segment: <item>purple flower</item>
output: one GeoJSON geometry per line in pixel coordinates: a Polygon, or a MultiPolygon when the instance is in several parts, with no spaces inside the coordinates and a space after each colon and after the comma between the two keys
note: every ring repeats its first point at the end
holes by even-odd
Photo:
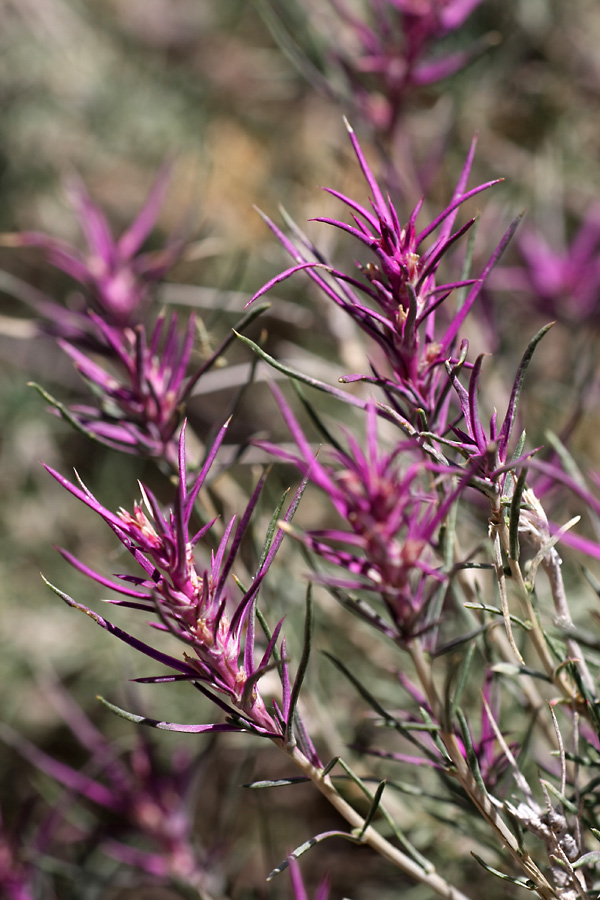
{"type": "Polygon", "coordinates": [[[552,322],[540,330],[530,342],[521,360],[512,388],[503,422],[498,426],[496,412],[492,413],[487,430],[481,419],[478,396],[479,381],[483,359],[483,354],[478,357],[471,371],[468,389],[459,382],[457,368],[447,364],[448,373],[458,397],[462,412],[462,424],[452,424],[451,429],[457,441],[443,440],[445,445],[456,449],[460,455],[469,461],[472,482],[487,495],[496,508],[508,473],[518,467],[523,460],[538,451],[534,450],[524,454],[521,447],[515,458],[510,458],[512,432],[516,417],[519,398],[524,377],[536,346],[552,326],[552,322]]]}
{"type": "MultiPolygon", "coordinates": [[[[0,733],[7,743],[15,747],[22,757],[65,787],[72,806],[73,798],[80,797],[113,816],[110,833],[95,832],[94,839],[106,854],[155,877],[172,878],[197,887],[204,885],[207,878],[208,856],[196,844],[194,836],[195,827],[191,813],[198,763],[186,753],[176,751],[168,765],[161,762],[152,743],[139,732],[132,750],[124,753],[100,733],[78,705],[61,689],[55,686],[49,697],[58,708],[76,739],[91,754],[82,769],[77,769],[49,755],[4,725],[0,733]],[[132,839],[138,844],[141,838],[147,846],[143,849],[130,843],[132,839]]],[[[90,834],[78,828],[76,837],[90,839],[90,834]]]]}
{"type": "Polygon", "coordinates": [[[0,889],[5,900],[35,900],[35,869],[31,862],[26,859],[25,848],[19,846],[19,839],[21,835],[10,834],[5,827],[0,813],[0,889]]]}
{"type": "MultiPolygon", "coordinates": [[[[499,697],[496,678],[488,671],[482,693],[484,700],[481,708],[479,738],[475,739],[468,729],[466,720],[462,719],[462,728],[452,722],[452,730],[461,753],[467,761],[470,753],[476,762],[482,779],[489,791],[496,788],[508,764],[503,748],[499,746],[497,735],[498,727],[496,723],[499,711],[499,697]]],[[[406,728],[403,736],[408,739],[419,753],[419,755],[372,747],[365,751],[370,755],[400,763],[406,763],[420,767],[429,767],[446,772],[447,758],[440,759],[440,745],[433,733],[406,728]]],[[[434,721],[433,712],[427,699],[420,689],[416,687],[404,672],[397,672],[401,685],[419,708],[419,714],[411,713],[404,709],[394,714],[401,726],[422,724],[426,717],[434,721]]],[[[516,749],[516,745],[512,744],[510,749],[516,749]]]]}
{"type": "MultiPolygon", "coordinates": [[[[47,893],[49,878],[44,862],[52,857],[53,846],[64,841],[65,835],[62,827],[72,798],[65,794],[56,801],[51,810],[37,816],[39,809],[38,798],[30,796],[20,805],[9,826],[5,821],[0,808],[0,896],[5,900],[37,900],[41,897],[54,896],[47,893]]],[[[0,739],[7,739],[12,732],[6,725],[0,722],[0,739]]]]}
{"type": "Polygon", "coordinates": [[[494,287],[526,293],[545,316],[562,322],[595,325],[600,305],[600,206],[593,205],[570,244],[559,247],[548,241],[542,233],[531,228],[523,230],[516,243],[522,259],[522,267],[498,269],[494,277],[494,287]]]}
{"type": "MultiPolygon", "coordinates": [[[[4,243],[14,246],[32,246],[41,248],[47,260],[54,266],[67,274],[88,290],[92,303],[108,324],[121,326],[132,325],[140,320],[140,311],[146,304],[149,288],[160,280],[181,254],[182,241],[173,242],[161,251],[140,253],[140,249],[153,228],[168,185],[171,170],[166,164],[160,171],[143,208],[136,219],[117,241],[113,236],[105,216],[100,208],[93,203],[80,179],[74,176],[69,180],[68,191],[88,246],[87,255],[61,240],[39,232],[24,232],[19,234],[4,236],[4,243]]],[[[57,316],[52,324],[54,331],[71,336],[73,315],[57,304],[47,304],[46,313],[57,316]],[[61,333],[61,322],[64,317],[65,323],[61,333]]]]}
{"type": "Polygon", "coordinates": [[[103,366],[69,341],[59,340],[59,344],[71,358],[80,373],[91,386],[97,405],[76,405],[58,408],[80,428],[106,445],[130,453],[166,459],[176,466],[177,450],[174,435],[180,423],[185,401],[199,378],[214,361],[216,353],[192,375],[187,374],[195,336],[195,318],[191,315],[185,335],[178,334],[178,317],[174,313],[169,320],[165,314],[160,315],[149,338],[143,325],[123,329],[109,325],[99,316],[91,311],[90,316],[105,347],[109,365],[103,366]]]}
{"type": "Polygon", "coordinates": [[[474,218],[453,232],[457,209],[468,199],[498,182],[492,181],[467,191],[466,186],[476,145],[473,141],[450,204],[425,228],[417,231],[417,220],[422,201],[413,210],[404,227],[391,200],[385,199],[368,165],[352,129],[348,125],[351,141],[371,193],[371,211],[333,190],[326,189],[352,210],[354,225],[323,217],[315,218],[349,234],[375,255],[376,262],[356,263],[362,278],[346,274],[327,264],[321,254],[301,234],[295,244],[266,217],[266,221],[294,260],[296,264],[268,282],[252,299],[259,297],[273,286],[298,271],[305,270],[326,296],[348,313],[380,349],[380,361],[371,361],[372,376],[348,375],[342,381],[364,380],[383,387],[390,403],[402,416],[414,421],[424,430],[444,431],[450,402],[445,364],[451,358],[459,330],[478,296],[487,275],[499,258],[514,229],[510,228],[493,254],[479,279],[444,282],[438,278],[438,270],[443,258],[454,244],[474,223],[474,218]],[[466,298],[449,323],[441,329],[436,323],[436,311],[456,288],[471,286],[466,298]],[[380,371],[380,365],[385,365],[389,371],[380,371]]]}
{"type": "Polygon", "coordinates": [[[353,36],[352,50],[338,49],[341,42],[337,39],[330,54],[348,79],[354,101],[375,128],[387,134],[391,133],[397,125],[406,100],[418,87],[439,81],[462,69],[482,48],[478,45],[445,55],[430,52],[435,44],[459,28],[482,0],[378,0],[366,5],[364,17],[350,8],[345,0],[331,0],[343,24],[353,36]]]}
{"type": "Polygon", "coordinates": [[[146,682],[184,680],[192,682],[228,713],[230,720],[226,725],[176,726],[153,722],[157,727],[194,731],[248,730],[273,738],[282,738],[281,723],[268,712],[258,688],[258,680],[268,670],[281,625],[277,627],[259,665],[254,661],[254,604],[261,584],[282,539],[282,531],[278,533],[249,587],[235,605],[229,585],[229,576],[264,482],[264,476],[258,484],[240,521],[236,524],[235,517],[228,523],[216,549],[211,552],[208,565],[198,565],[193,551],[214,525],[213,520],[191,535],[190,525],[197,496],[205,481],[226,431],[226,424],[221,430],[200,472],[189,489],[187,483],[184,427],[179,441],[179,478],[177,498],[173,508],[163,513],[154,495],[141,485],[143,502],[135,504],[132,512],[122,509],[114,513],[103,506],[83,484],[78,487],[48,467],[48,471],[69,491],[102,517],[132,556],[141,570],[141,575],[118,575],[115,582],[92,570],[64,550],[59,551],[78,570],[127,598],[113,602],[159,617],[154,627],[179,639],[187,647],[182,659],[170,656],[138,640],[60,592],[67,603],[86,612],[101,626],[140,651],[177,671],[177,676],[141,679],[146,682]]]}
{"type": "Polygon", "coordinates": [[[265,442],[259,444],[280,458],[295,463],[303,474],[326,493],[342,522],[341,527],[322,530],[307,530],[300,539],[314,552],[343,571],[342,575],[317,577],[328,585],[345,591],[366,590],[380,597],[390,613],[393,625],[388,625],[379,617],[373,617],[366,607],[357,602],[354,609],[392,637],[405,640],[420,632],[430,603],[448,579],[436,554],[436,536],[463,484],[441,497],[433,485],[432,467],[423,461],[417,442],[401,441],[389,452],[382,451],[377,432],[377,412],[374,404],[368,405],[365,450],[351,433],[344,431],[349,450],[337,449],[331,453],[332,462],[323,462],[316,455],[279,391],[274,387],[282,412],[299,451],[297,455],[265,442]]]}

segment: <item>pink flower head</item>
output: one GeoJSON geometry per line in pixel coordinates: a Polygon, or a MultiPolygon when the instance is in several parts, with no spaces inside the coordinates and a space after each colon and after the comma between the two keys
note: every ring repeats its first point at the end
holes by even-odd
{"type": "Polygon", "coordinates": [[[570,244],[559,247],[549,241],[542,233],[531,228],[524,228],[517,241],[517,247],[522,258],[522,266],[498,269],[494,277],[494,286],[525,293],[545,316],[563,322],[595,326],[600,306],[600,206],[594,205],[590,209],[570,244]]]}
{"type": "Polygon", "coordinates": [[[66,602],[87,612],[99,625],[152,658],[176,670],[180,675],[144,681],[169,681],[183,679],[210,688],[209,696],[232,717],[235,724],[187,727],[191,731],[248,729],[270,737],[280,737],[280,725],[269,713],[256,684],[268,665],[279,632],[278,628],[259,666],[254,662],[254,601],[282,537],[280,531],[250,587],[235,605],[229,585],[229,576],[264,480],[260,481],[239,523],[233,518],[227,525],[216,549],[211,552],[208,565],[198,565],[194,550],[214,524],[214,520],[190,535],[190,523],[196,498],[207,476],[226,431],[227,424],[221,430],[198,476],[188,489],[185,456],[185,427],[181,434],[179,446],[179,481],[177,499],[172,509],[164,513],[153,494],[141,485],[143,504],[135,504],[132,512],[122,509],[115,513],[104,507],[83,484],[77,486],[47,466],[48,471],[70,492],[102,517],[132,556],[142,573],[138,575],[117,575],[117,581],[108,579],[86,566],[65,550],[59,551],[78,570],[128,599],[113,601],[160,618],[154,627],[172,635],[184,643],[186,650],[181,659],[167,655],[136,639],[61,593],[66,602]]]}
{"type": "Polygon", "coordinates": [[[178,333],[178,317],[173,313],[169,320],[165,314],[160,315],[149,337],[143,325],[123,329],[109,325],[93,312],[89,314],[106,351],[106,367],[69,341],[59,340],[59,344],[71,358],[79,372],[92,388],[96,405],[74,405],[68,408],[68,415],[80,428],[107,445],[125,452],[156,457],[166,457],[172,462],[176,461],[177,453],[174,435],[180,423],[184,403],[200,376],[214,360],[214,356],[192,375],[187,374],[195,337],[195,318],[191,315],[183,338],[178,333]]]}
{"type": "Polygon", "coordinates": [[[339,39],[332,48],[331,55],[348,80],[354,100],[375,128],[386,133],[391,133],[398,122],[406,100],[418,87],[435,83],[462,69],[481,49],[479,44],[447,54],[437,52],[434,45],[460,27],[482,0],[376,0],[365,5],[364,15],[351,9],[345,0],[330,0],[352,40],[352,47],[344,48],[339,39]]]}
{"type": "MultiPolygon", "coordinates": [[[[139,313],[147,298],[149,287],[160,280],[181,254],[182,246],[181,241],[173,242],[161,251],[140,253],[140,249],[153,227],[166,192],[170,175],[169,166],[165,165],[160,171],[143,208],[135,220],[119,239],[114,239],[103,211],[93,203],[82,181],[73,175],[68,183],[69,194],[88,246],[86,254],[58,239],[38,232],[24,232],[5,239],[13,246],[31,246],[41,248],[49,262],[89,290],[92,303],[107,323],[123,327],[139,321],[139,313]]],[[[52,324],[60,332],[61,317],[65,316],[65,334],[70,334],[69,313],[61,307],[53,304],[58,320],[52,324]]]]}
{"type": "Polygon", "coordinates": [[[344,273],[327,264],[317,249],[304,240],[294,243],[267,218],[268,224],[295,261],[295,265],[272,279],[256,293],[255,299],[297,271],[305,270],[327,297],[347,312],[378,347],[383,361],[372,361],[373,376],[349,375],[343,381],[362,380],[371,381],[383,387],[390,401],[406,419],[425,418],[429,430],[445,431],[448,406],[448,382],[444,366],[451,357],[459,330],[478,296],[487,275],[499,258],[512,233],[513,225],[494,252],[479,279],[444,282],[438,275],[440,264],[447,253],[475,222],[474,218],[453,232],[457,211],[464,202],[498,182],[493,181],[465,190],[476,146],[473,142],[450,203],[429,225],[418,231],[417,221],[422,201],[412,211],[405,225],[401,225],[401,220],[390,198],[385,198],[366,160],[352,129],[348,126],[352,144],[371,193],[371,210],[336,191],[327,189],[351,209],[354,225],[321,216],[315,220],[332,225],[350,235],[376,257],[376,262],[357,263],[361,278],[344,273]],[[464,302],[449,323],[442,329],[436,324],[436,311],[455,289],[460,287],[470,287],[464,302]],[[380,365],[385,365],[388,371],[380,372],[380,365]]]}
{"type": "MultiPolygon", "coordinates": [[[[308,478],[325,492],[343,522],[338,528],[305,531],[300,538],[310,549],[340,570],[340,575],[318,576],[320,580],[336,588],[347,590],[366,590],[380,597],[391,615],[393,626],[386,626],[380,618],[377,625],[391,635],[404,639],[420,631],[430,601],[447,577],[436,559],[435,546],[437,533],[462,485],[452,490],[442,499],[433,486],[433,474],[429,464],[424,462],[416,442],[403,441],[395,445],[391,452],[384,452],[379,445],[376,407],[370,403],[367,410],[367,431],[364,449],[351,433],[345,432],[348,450],[337,449],[332,452],[332,462],[321,462],[279,391],[274,387],[284,417],[298,448],[297,455],[265,442],[259,444],[278,457],[296,464],[308,478]]],[[[365,610],[357,606],[360,615],[365,610]]]]}

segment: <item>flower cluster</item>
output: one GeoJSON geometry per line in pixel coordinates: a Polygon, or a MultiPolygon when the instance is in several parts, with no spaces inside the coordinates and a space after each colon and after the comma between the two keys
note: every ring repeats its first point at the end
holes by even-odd
{"type": "MultiPolygon", "coordinates": [[[[154,226],[168,186],[170,174],[169,166],[165,165],[159,173],[143,208],[136,219],[118,240],[113,237],[105,214],[91,199],[82,181],[73,174],[68,183],[68,192],[88,246],[88,252],[84,254],[74,247],[52,236],[37,232],[25,232],[3,236],[3,243],[18,247],[30,246],[40,248],[48,262],[68,275],[86,290],[86,306],[89,301],[107,324],[121,327],[132,326],[139,322],[146,307],[151,286],[159,282],[180,256],[183,248],[181,240],[170,242],[164,249],[154,252],[139,252],[154,226]]],[[[75,311],[68,312],[57,304],[40,309],[47,318],[53,312],[50,328],[54,333],[71,335],[75,311]]],[[[86,310],[85,304],[80,311],[84,330],[86,310]]]]}
{"type": "Polygon", "coordinates": [[[344,52],[337,40],[330,54],[347,77],[354,99],[363,117],[382,133],[390,134],[396,126],[407,99],[419,87],[436,83],[462,69],[481,49],[478,44],[467,49],[443,55],[431,52],[443,38],[460,28],[481,0],[380,0],[369,5],[369,15],[356,13],[345,0],[330,0],[341,20],[342,28],[352,35],[352,52],[344,52]]]}
{"type": "Polygon", "coordinates": [[[305,270],[326,296],[344,310],[377,345],[388,371],[381,371],[377,361],[371,360],[372,376],[348,375],[342,381],[367,380],[384,388],[390,403],[399,413],[425,430],[445,431],[449,407],[448,384],[444,363],[452,358],[459,330],[480,293],[484,281],[499,258],[514,229],[514,224],[507,232],[479,278],[445,282],[438,278],[438,269],[445,255],[475,222],[473,218],[453,232],[457,211],[467,200],[497,183],[493,180],[466,191],[475,148],[473,141],[450,204],[428,225],[419,232],[416,223],[423,201],[416,206],[404,227],[390,198],[386,200],[367,162],[354,132],[348,125],[351,142],[370,190],[372,211],[334,190],[327,190],[350,208],[355,224],[317,216],[316,221],[327,223],[349,234],[375,255],[377,261],[357,264],[362,278],[342,272],[327,264],[315,248],[295,245],[271,220],[266,221],[297,263],[262,286],[252,299],[257,299],[276,284],[298,271],[305,270]],[[463,303],[445,327],[436,326],[436,311],[456,288],[470,288],[463,303]]]}
{"type": "Polygon", "coordinates": [[[570,243],[559,246],[551,242],[539,231],[525,227],[516,242],[523,263],[518,267],[504,267],[496,271],[493,284],[496,288],[523,293],[545,316],[569,324],[596,324],[599,306],[600,280],[600,206],[594,205],[589,210],[573,239],[570,243]]]}
{"type": "MultiPolygon", "coordinates": [[[[90,756],[85,765],[78,769],[50,755],[3,725],[0,737],[38,769],[66,788],[69,801],[70,819],[74,819],[73,801],[77,797],[110,812],[114,819],[110,835],[98,835],[101,850],[107,855],[156,878],[171,878],[197,888],[203,887],[207,880],[207,854],[198,847],[195,838],[191,803],[194,783],[197,779],[199,760],[177,751],[168,764],[162,764],[152,743],[139,731],[132,749],[125,753],[103,736],[85,714],[67,694],[60,690],[58,704],[73,735],[90,756]],[[141,836],[145,845],[143,849],[133,843],[132,838],[138,843],[141,836]]],[[[70,840],[76,844],[91,839],[85,824],[79,824],[71,829],[70,840]]]]}
{"type": "MultiPolygon", "coordinates": [[[[177,434],[186,402],[200,377],[219,360],[233,337],[229,336],[190,374],[197,320],[192,314],[183,330],[177,314],[161,313],[150,326],[148,308],[150,286],[158,283],[181,255],[184,244],[178,239],[157,252],[139,253],[154,224],[168,184],[169,171],[165,165],[158,176],[141,213],[118,241],[113,238],[103,211],[93,203],[81,181],[72,179],[70,194],[89,246],[87,256],[56,238],[34,232],[4,236],[4,242],[16,246],[40,246],[48,260],[80,283],[87,293],[79,309],[62,306],[12,278],[10,283],[15,293],[33,307],[44,330],[52,334],[88,384],[93,401],[65,406],[40,388],[40,392],[62,416],[93,439],[119,451],[166,461],[175,470],[177,462],[177,434]]],[[[252,320],[262,309],[238,322],[239,329],[252,320]]]]}
{"type": "Polygon", "coordinates": [[[340,574],[319,576],[319,580],[342,591],[367,591],[383,600],[393,623],[388,624],[367,605],[355,599],[348,600],[356,612],[393,638],[403,641],[425,630],[429,606],[447,582],[436,542],[437,534],[462,486],[456,487],[443,495],[436,489],[433,468],[423,461],[418,444],[402,440],[388,453],[383,452],[377,430],[377,413],[374,404],[368,404],[366,438],[363,447],[353,434],[345,432],[348,450],[335,449],[331,463],[323,462],[318,458],[280,392],[273,387],[288,427],[298,448],[298,455],[266,442],[259,444],[282,459],[295,463],[306,476],[325,493],[340,517],[342,524],[339,528],[305,531],[301,538],[314,553],[336,566],[340,574]]]}
{"type": "Polygon", "coordinates": [[[269,668],[281,625],[276,630],[258,666],[254,659],[254,604],[262,582],[280,544],[282,532],[275,538],[252,582],[231,614],[232,599],[228,582],[243,537],[260,494],[264,478],[259,483],[239,524],[233,518],[227,526],[208,567],[199,567],[194,557],[194,548],[209,532],[215,521],[208,522],[191,536],[190,527],[196,499],[206,479],[226,431],[225,424],[190,489],[187,485],[184,427],[179,442],[179,482],[177,500],[172,510],[165,514],[152,492],[142,487],[143,504],[136,503],[133,512],[122,509],[115,513],[102,506],[84,485],[78,487],[53,470],[47,469],[71,493],[100,515],[131,554],[143,572],[142,576],[123,575],[115,582],[90,569],[65,550],[61,551],[64,557],[80,571],[127,598],[113,602],[160,617],[155,627],[174,636],[186,645],[183,661],[157,650],[118,629],[98,615],[64,596],[65,601],[89,614],[100,626],[116,634],[127,643],[178,672],[177,676],[143,679],[147,681],[188,680],[195,684],[229,715],[230,723],[183,727],[191,732],[248,730],[272,738],[282,738],[282,728],[268,710],[258,688],[258,681],[269,668]]]}
{"type": "Polygon", "coordinates": [[[174,437],[180,422],[185,402],[202,373],[209,367],[205,364],[192,375],[187,375],[195,337],[195,318],[190,315],[186,334],[180,337],[177,314],[160,315],[148,339],[144,325],[123,329],[109,326],[101,317],[91,311],[90,318],[96,325],[98,334],[104,338],[110,369],[97,362],[71,342],[59,339],[60,346],[72,359],[77,369],[88,383],[97,401],[95,405],[73,403],[66,413],[80,429],[111,447],[130,453],[168,460],[171,464],[176,461],[176,445],[174,437]]]}

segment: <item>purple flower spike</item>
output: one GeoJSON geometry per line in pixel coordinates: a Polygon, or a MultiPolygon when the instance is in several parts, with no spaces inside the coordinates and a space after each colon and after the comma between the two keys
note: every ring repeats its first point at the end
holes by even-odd
{"type": "Polygon", "coordinates": [[[452,425],[452,430],[459,440],[453,444],[460,454],[469,460],[474,482],[496,503],[509,471],[514,470],[525,459],[538,451],[534,450],[509,461],[510,441],[515,421],[519,397],[525,373],[537,345],[552,326],[553,322],[540,330],[530,342],[523,356],[514,381],[506,413],[502,425],[498,428],[495,411],[491,418],[487,432],[481,420],[478,401],[478,384],[484,355],[479,356],[472,369],[468,390],[460,383],[455,369],[448,365],[448,371],[459,400],[463,417],[463,428],[452,425]]]}
{"type": "Polygon", "coordinates": [[[208,726],[171,726],[167,723],[147,723],[171,730],[250,730],[274,738],[282,737],[280,725],[270,715],[258,690],[258,680],[270,667],[274,640],[257,668],[254,661],[254,603],[266,572],[280,543],[283,532],[279,532],[251,585],[234,608],[228,582],[228,577],[264,482],[264,476],[258,484],[240,521],[233,519],[228,523],[216,550],[212,551],[207,565],[199,566],[194,557],[194,549],[214,523],[207,524],[194,534],[189,533],[196,498],[205,481],[227,429],[227,423],[221,430],[198,477],[188,488],[185,461],[185,426],[182,430],[179,445],[179,483],[176,501],[172,509],[163,512],[153,494],[141,485],[142,502],[135,504],[132,512],[122,509],[115,513],[104,507],[83,484],[75,485],[48,467],[48,471],[71,493],[102,517],[132,556],[141,570],[139,575],[116,575],[113,582],[89,568],[65,551],[59,551],[78,570],[127,598],[115,602],[160,618],[154,628],[169,633],[187,646],[182,660],[167,655],[138,640],[55,589],[66,602],[90,615],[98,624],[138,650],[176,670],[178,675],[160,679],[149,678],[144,681],[185,679],[195,683],[232,717],[232,724],[208,726]]]}
{"type": "Polygon", "coordinates": [[[444,365],[451,357],[459,329],[480,293],[484,279],[497,260],[511,234],[510,229],[479,279],[445,282],[438,278],[438,270],[445,255],[473,224],[473,218],[454,231],[454,224],[459,207],[470,198],[496,184],[497,179],[466,190],[475,148],[473,141],[450,203],[430,224],[419,230],[417,220],[422,203],[417,204],[403,227],[393,202],[383,195],[352,129],[348,126],[351,142],[371,193],[371,210],[336,191],[327,190],[348,206],[352,213],[353,225],[334,219],[317,217],[316,221],[327,223],[349,234],[376,256],[376,262],[358,263],[360,277],[346,274],[325,263],[321,254],[306,240],[295,244],[268,219],[268,224],[295,261],[295,265],[270,281],[255,295],[255,299],[298,270],[305,270],[327,297],[347,312],[379,348],[387,372],[379,373],[379,363],[371,362],[373,376],[358,376],[384,388],[390,402],[401,415],[421,426],[425,417],[427,430],[445,431],[448,403],[447,378],[444,365]],[[436,311],[455,289],[470,287],[465,300],[448,327],[441,334],[436,326],[436,311]]]}
{"type": "Polygon", "coordinates": [[[495,274],[493,282],[494,287],[523,292],[530,297],[535,305],[545,316],[562,322],[595,326],[598,320],[600,289],[600,206],[594,204],[589,211],[570,245],[561,247],[551,245],[542,234],[530,228],[523,231],[516,243],[524,264],[519,268],[501,268],[495,274]]]}
{"type": "Polygon", "coordinates": [[[180,422],[184,402],[198,378],[198,373],[187,376],[195,335],[195,318],[191,316],[183,339],[178,334],[178,318],[175,313],[169,319],[162,313],[148,338],[143,324],[133,329],[110,326],[94,313],[89,314],[114,364],[109,371],[69,342],[60,339],[59,344],[71,358],[99,401],[97,406],[73,405],[67,411],[78,426],[108,446],[127,452],[161,458],[165,456],[173,463],[176,453],[172,444],[175,432],[180,422]]]}
{"type": "Polygon", "coordinates": [[[158,757],[155,746],[148,740],[147,733],[137,732],[136,742],[130,752],[125,753],[104,737],[70,696],[56,683],[49,698],[58,709],[77,740],[90,754],[86,765],[79,769],[52,757],[7,727],[0,728],[0,737],[30,763],[66,788],[71,799],[79,797],[111,813],[113,818],[110,836],[100,838],[100,849],[110,856],[156,877],[177,879],[191,886],[201,887],[207,879],[207,854],[197,846],[191,804],[200,761],[178,750],[166,766],[158,757]],[[141,836],[148,849],[132,846],[132,840],[138,843],[141,836]]]}
{"type": "MultiPolygon", "coordinates": [[[[393,621],[393,627],[386,627],[380,618],[378,626],[392,636],[404,640],[417,633],[423,625],[423,617],[434,595],[447,578],[435,557],[435,538],[462,486],[450,491],[443,500],[431,486],[431,468],[423,459],[415,442],[401,441],[388,453],[382,452],[377,432],[377,412],[374,404],[369,404],[364,449],[349,432],[345,433],[349,451],[334,450],[332,463],[323,462],[318,458],[280,392],[273,386],[286,422],[300,453],[296,455],[271,444],[260,442],[261,446],[280,458],[293,463],[315,484],[325,492],[343,522],[338,529],[311,530],[301,534],[301,540],[314,552],[343,571],[343,576],[319,576],[318,580],[336,588],[348,590],[367,590],[379,596],[385,604],[393,621]]],[[[365,609],[357,604],[355,612],[363,614],[365,609]]]]}
{"type": "Polygon", "coordinates": [[[330,54],[348,79],[354,100],[373,127],[385,134],[391,134],[398,123],[407,98],[420,86],[432,84],[450,76],[464,67],[482,48],[482,43],[445,55],[431,52],[435,44],[459,28],[482,0],[384,0],[366,4],[364,17],[350,8],[346,0],[330,0],[340,18],[352,36],[352,51],[340,48],[339,36],[330,54]]]}
{"type": "MultiPolygon", "coordinates": [[[[140,248],[152,230],[164,199],[170,177],[170,166],[164,165],[158,175],[142,210],[134,222],[117,241],[113,236],[104,213],[91,200],[84,185],[78,177],[72,176],[67,185],[69,195],[88,245],[88,251],[85,255],[65,242],[45,234],[32,231],[4,237],[4,242],[14,246],[31,246],[41,248],[47,261],[90,290],[93,303],[107,323],[122,327],[139,322],[139,313],[147,298],[149,287],[159,281],[179,257],[182,250],[182,241],[173,242],[159,252],[140,253],[140,248]]],[[[64,334],[69,335],[72,329],[67,317],[64,334]]],[[[60,320],[53,325],[60,331],[60,320]]]]}

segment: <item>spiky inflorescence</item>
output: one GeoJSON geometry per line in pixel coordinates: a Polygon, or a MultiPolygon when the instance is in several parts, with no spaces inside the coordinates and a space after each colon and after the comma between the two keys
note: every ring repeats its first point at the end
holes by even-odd
{"type": "Polygon", "coordinates": [[[347,274],[329,265],[314,245],[298,231],[295,243],[265,216],[266,221],[295,261],[295,265],[272,279],[254,295],[255,300],[276,284],[300,270],[305,270],[326,296],[344,310],[374,342],[380,351],[376,360],[371,362],[373,376],[357,375],[346,376],[342,381],[370,381],[384,388],[390,404],[402,415],[422,428],[443,433],[446,429],[450,401],[445,363],[453,358],[460,329],[480,293],[484,280],[499,258],[515,227],[513,223],[492,255],[479,278],[445,282],[438,278],[438,269],[445,255],[475,222],[473,218],[453,232],[457,211],[465,201],[496,183],[491,181],[470,190],[465,190],[476,146],[473,142],[450,203],[428,226],[418,232],[416,224],[423,200],[414,208],[404,227],[390,198],[385,199],[352,129],[348,126],[352,144],[371,193],[371,211],[334,190],[327,190],[352,210],[353,225],[332,218],[317,217],[316,221],[327,223],[349,234],[375,255],[377,261],[357,264],[362,278],[347,274]],[[444,325],[436,323],[436,311],[456,288],[469,288],[464,301],[444,325]]]}
{"type": "Polygon", "coordinates": [[[191,535],[190,524],[197,496],[205,481],[226,431],[226,424],[221,430],[198,476],[188,489],[185,455],[185,427],[179,440],[179,475],[177,499],[172,509],[164,513],[154,495],[141,485],[143,503],[136,503],[132,512],[122,509],[114,513],[104,507],[83,484],[77,486],[49,467],[48,471],[70,492],[102,517],[142,569],[142,575],[119,575],[116,582],[90,569],[63,549],[61,554],[80,571],[127,598],[113,602],[160,617],[154,627],[171,634],[184,643],[187,649],[181,660],[163,653],[127,634],[98,615],[58,592],[69,604],[85,611],[100,625],[142,652],[176,670],[179,675],[145,681],[185,679],[201,686],[206,694],[232,717],[232,723],[226,725],[190,726],[189,731],[246,729],[274,738],[282,737],[281,725],[268,711],[258,689],[258,681],[268,668],[281,625],[276,629],[259,665],[254,660],[254,604],[264,577],[281,542],[282,531],[273,539],[249,589],[242,592],[242,597],[236,607],[231,596],[229,577],[247,527],[264,483],[264,476],[258,484],[240,521],[236,524],[235,517],[228,523],[208,566],[198,565],[193,550],[214,524],[213,520],[191,535]]]}

